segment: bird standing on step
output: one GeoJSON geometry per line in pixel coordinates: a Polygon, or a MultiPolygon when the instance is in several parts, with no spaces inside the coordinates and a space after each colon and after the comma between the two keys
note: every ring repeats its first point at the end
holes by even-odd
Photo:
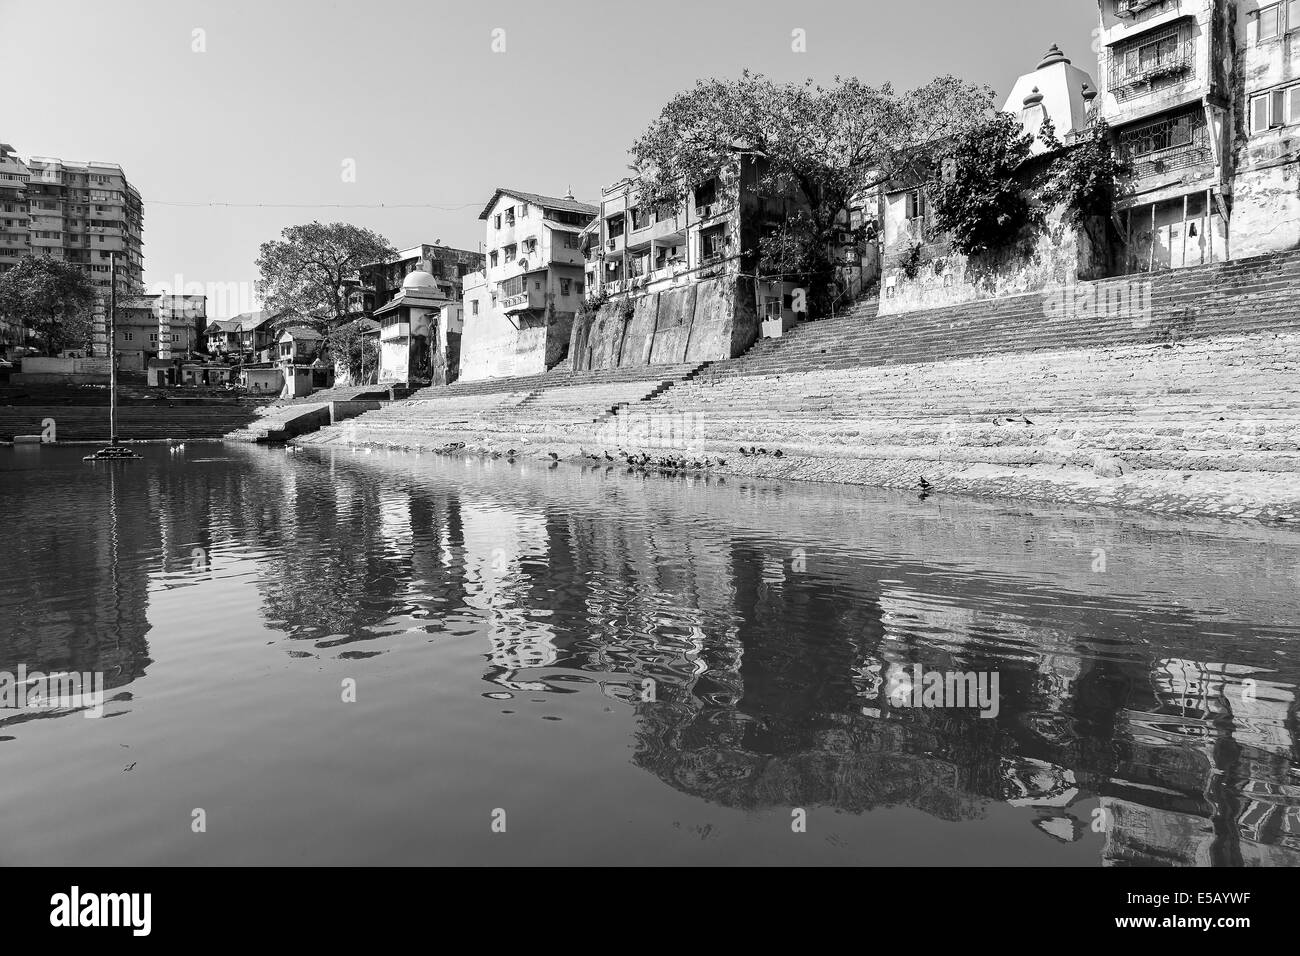
{"type": "Polygon", "coordinates": [[[992,418],[992,422],[995,426],[999,426],[1002,424],[997,417],[992,418]]]}
{"type": "Polygon", "coordinates": [[[550,452],[549,457],[554,461],[559,461],[559,455],[554,452],[550,452]]]}
{"type": "Polygon", "coordinates": [[[919,486],[922,492],[927,492],[933,487],[932,484],[927,481],[924,476],[921,476],[919,483],[919,486]]]}

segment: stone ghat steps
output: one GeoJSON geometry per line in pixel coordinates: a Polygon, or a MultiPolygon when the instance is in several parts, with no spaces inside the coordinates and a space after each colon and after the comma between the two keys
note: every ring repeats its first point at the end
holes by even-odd
{"type": "Polygon", "coordinates": [[[272,407],[251,422],[228,433],[224,436],[226,440],[234,441],[253,442],[265,441],[273,433],[282,430],[289,421],[308,412],[326,407],[326,403],[292,403],[272,407]]]}
{"type": "MultiPolygon", "coordinates": [[[[208,439],[220,438],[230,431],[250,424],[256,418],[254,406],[219,406],[165,407],[125,406],[118,409],[118,434],[123,440],[208,439]]],[[[49,418],[55,421],[55,438],[60,441],[92,441],[108,439],[108,411],[104,406],[14,406],[0,408],[0,439],[11,439],[16,435],[37,435],[43,432],[43,419],[49,418]]]]}
{"type": "Polygon", "coordinates": [[[655,384],[665,380],[678,380],[701,368],[705,363],[683,363],[665,365],[633,366],[597,371],[575,372],[565,369],[556,369],[539,375],[479,380],[468,382],[459,381],[450,385],[426,387],[411,394],[413,400],[429,401],[506,392],[546,390],[574,386],[596,385],[646,381],[655,384]]]}
{"type": "Polygon", "coordinates": [[[1288,253],[1203,267],[1082,284],[1050,298],[1042,293],[879,317],[866,305],[843,316],[800,325],[781,338],[762,340],[737,360],[717,364],[700,375],[701,379],[767,373],[801,368],[842,367],[932,361],[986,354],[1157,342],[1169,339],[1300,329],[1300,253],[1288,253]],[[1081,297],[1091,292],[1092,302],[1081,297]]]}
{"type": "Polygon", "coordinates": [[[1245,418],[1251,410],[1282,410],[1294,415],[1300,378],[1300,335],[1204,340],[1170,349],[1133,346],[1104,351],[1033,353],[977,359],[957,359],[942,363],[836,370],[804,370],[769,376],[702,378],[680,385],[638,408],[647,413],[684,414],[731,419],[785,416],[825,418],[865,416],[881,421],[895,416],[960,418],[1025,415],[1094,416],[1102,414],[1165,415],[1192,409],[1204,416],[1217,412],[1245,418]]]}

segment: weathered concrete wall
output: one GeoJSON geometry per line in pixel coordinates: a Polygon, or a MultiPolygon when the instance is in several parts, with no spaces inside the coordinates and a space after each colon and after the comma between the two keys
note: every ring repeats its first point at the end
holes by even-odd
{"type": "Polygon", "coordinates": [[[1290,159],[1280,164],[1239,171],[1234,182],[1234,211],[1231,233],[1231,254],[1233,258],[1249,257],[1277,251],[1300,248],[1300,166],[1293,151],[1290,159]]]}
{"type": "Polygon", "coordinates": [[[508,318],[487,308],[481,310],[480,315],[466,317],[461,346],[460,378],[469,381],[488,378],[539,374],[546,370],[546,327],[538,324],[517,329],[508,318]]]}
{"type": "Polygon", "coordinates": [[[735,357],[745,351],[757,337],[758,326],[752,288],[730,274],[631,298],[621,296],[604,305],[596,315],[574,323],[571,350],[575,369],[604,369],[651,364],[711,361],[735,357]]]}
{"type": "Polygon", "coordinates": [[[880,314],[892,314],[1026,294],[1081,280],[1097,278],[1105,273],[1105,257],[1097,254],[1086,232],[1061,223],[1059,216],[1051,216],[1048,226],[1005,249],[970,257],[952,249],[948,243],[941,241],[922,245],[915,277],[906,275],[906,251],[902,242],[887,248],[881,291],[880,314]]]}

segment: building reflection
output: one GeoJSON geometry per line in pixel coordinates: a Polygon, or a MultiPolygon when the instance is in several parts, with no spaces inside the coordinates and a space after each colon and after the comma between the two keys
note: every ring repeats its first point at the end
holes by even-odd
{"type": "Polygon", "coordinates": [[[145,466],[128,482],[105,476],[104,510],[92,516],[59,513],[66,488],[35,496],[0,482],[4,506],[24,525],[23,554],[4,588],[12,624],[0,645],[0,668],[103,670],[109,688],[123,688],[147,668],[150,587],[194,587],[194,553],[250,562],[263,624],[282,635],[289,655],[372,656],[414,636],[481,641],[486,696],[600,693],[631,712],[633,763],[674,789],[718,805],[749,810],[822,806],[855,813],[905,805],[947,822],[978,818],[997,805],[1015,808],[1045,841],[1095,843],[1098,862],[1110,865],[1295,865],[1300,862],[1300,792],[1295,665],[1281,665],[1249,621],[1286,621],[1285,600],[1216,559],[1199,590],[1163,567],[1155,546],[1128,575],[1148,579],[1151,593],[1186,593],[1186,602],[1111,592],[1067,552],[1021,558],[1006,542],[1040,533],[1019,518],[958,511],[946,524],[818,493],[611,474],[338,451],[322,456],[237,447],[200,467],[145,466]],[[916,663],[928,670],[999,673],[1001,711],[991,720],[970,709],[899,709],[882,693],[881,674],[916,663]],[[85,585],[68,601],[54,590],[71,576],[85,585]],[[1241,613],[1211,615],[1241,591],[1241,613]]]}

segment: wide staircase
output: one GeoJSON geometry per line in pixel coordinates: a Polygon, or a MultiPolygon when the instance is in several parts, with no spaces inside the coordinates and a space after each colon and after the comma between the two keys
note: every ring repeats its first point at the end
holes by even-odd
{"type": "Polygon", "coordinates": [[[708,363],[645,366],[588,372],[554,371],[542,375],[463,382],[420,389],[405,400],[389,403],[376,410],[299,439],[305,443],[373,443],[423,447],[434,447],[466,433],[483,436],[559,437],[599,426],[631,406],[653,399],[665,390],[701,372],[708,363]]]}
{"type": "Polygon", "coordinates": [[[543,438],[592,453],[625,451],[677,455],[744,473],[912,486],[922,477],[951,489],[1053,497],[1052,482],[1124,479],[1129,483],[1182,482],[1184,497],[1231,499],[1235,482],[1273,475],[1288,488],[1274,497],[1300,498],[1300,251],[1164,273],[1083,283],[1048,292],[894,315],[879,315],[872,300],[837,318],[805,323],[778,339],[760,341],[739,358],[698,367],[644,367],[601,373],[562,372],[429,389],[344,425],[350,441],[424,447],[452,434],[484,439],[489,446],[543,438]]]}
{"type": "MultiPolygon", "coordinates": [[[[117,413],[117,430],[120,438],[126,441],[219,439],[228,432],[247,425],[256,418],[257,405],[240,403],[221,405],[128,405],[119,407],[117,413]]],[[[106,440],[109,436],[109,418],[107,405],[18,405],[0,407],[0,440],[11,440],[17,436],[42,435],[48,420],[54,421],[54,436],[57,441],[89,441],[106,440]]]]}

